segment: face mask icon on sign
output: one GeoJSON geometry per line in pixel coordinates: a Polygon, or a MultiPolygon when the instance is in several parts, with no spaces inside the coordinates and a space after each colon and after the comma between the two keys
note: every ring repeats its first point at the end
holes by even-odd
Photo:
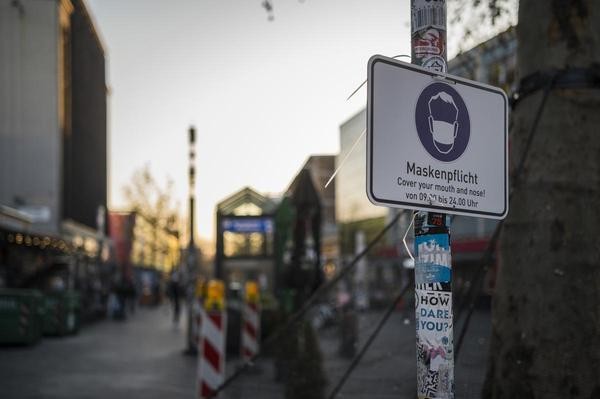
{"type": "Polygon", "coordinates": [[[415,126],[417,135],[424,149],[435,159],[442,162],[452,162],[460,158],[467,148],[470,136],[470,123],[469,112],[465,103],[460,94],[450,85],[440,82],[434,82],[425,87],[418,97],[415,109],[415,126]]]}
{"type": "Polygon", "coordinates": [[[442,154],[447,154],[453,149],[455,140],[459,129],[458,116],[458,108],[454,102],[453,97],[443,91],[431,97],[428,103],[429,114],[428,118],[429,130],[432,136],[435,148],[442,154]]]}

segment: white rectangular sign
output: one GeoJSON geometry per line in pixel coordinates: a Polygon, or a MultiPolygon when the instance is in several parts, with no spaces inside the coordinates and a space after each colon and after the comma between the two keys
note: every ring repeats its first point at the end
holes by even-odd
{"type": "Polygon", "coordinates": [[[378,205],[497,219],[505,218],[508,208],[508,99],[501,89],[458,77],[429,70],[389,58],[376,55],[369,60],[368,69],[367,140],[367,194],[372,203],[378,205]]]}

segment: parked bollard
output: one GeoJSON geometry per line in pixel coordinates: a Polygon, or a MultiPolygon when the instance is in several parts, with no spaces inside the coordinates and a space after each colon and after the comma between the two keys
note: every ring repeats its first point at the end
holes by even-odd
{"type": "Polygon", "coordinates": [[[199,350],[198,389],[198,397],[202,399],[210,397],[214,394],[219,386],[223,383],[225,375],[225,349],[227,318],[226,314],[223,282],[219,280],[210,280],[207,286],[204,302],[204,316],[202,320],[201,331],[201,344],[199,350]]]}
{"type": "Polygon", "coordinates": [[[241,352],[242,358],[244,362],[248,362],[259,352],[260,332],[260,297],[258,285],[255,281],[248,281],[245,285],[244,303],[242,312],[241,352]]]}

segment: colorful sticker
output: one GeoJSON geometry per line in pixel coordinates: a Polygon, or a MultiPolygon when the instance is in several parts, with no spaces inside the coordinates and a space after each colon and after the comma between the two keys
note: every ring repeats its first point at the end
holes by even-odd
{"type": "Polygon", "coordinates": [[[439,56],[443,54],[445,49],[444,40],[445,36],[442,31],[435,29],[428,29],[415,35],[413,41],[413,49],[415,54],[419,59],[427,56],[439,56]]]}
{"type": "Polygon", "coordinates": [[[411,19],[412,33],[413,33],[424,28],[431,27],[446,31],[446,4],[445,0],[413,0],[411,6],[411,19]]]}
{"type": "Polygon", "coordinates": [[[451,281],[451,255],[449,241],[449,236],[446,234],[434,234],[430,235],[415,236],[416,257],[415,258],[415,284],[440,283],[447,283],[451,281]]]}
{"type": "Polygon", "coordinates": [[[421,211],[416,214],[414,221],[415,231],[416,236],[439,233],[447,233],[447,232],[451,225],[451,219],[450,215],[437,212],[429,212],[421,211]]]}
{"type": "Polygon", "coordinates": [[[422,65],[425,68],[438,72],[442,73],[446,73],[447,71],[447,64],[443,57],[437,56],[431,56],[423,60],[422,65]]]}
{"type": "Polygon", "coordinates": [[[446,225],[446,218],[445,218],[443,213],[428,212],[427,215],[427,224],[434,226],[441,227],[445,227],[446,225]]]}
{"type": "Polygon", "coordinates": [[[445,60],[446,58],[446,31],[432,28],[429,28],[418,31],[412,35],[412,49],[413,63],[420,65],[430,57],[435,56],[440,57],[445,60]]]}
{"type": "Polygon", "coordinates": [[[448,291],[435,291],[415,289],[416,309],[417,357],[418,381],[417,385],[419,398],[453,398],[453,358],[452,293],[448,291]]]}

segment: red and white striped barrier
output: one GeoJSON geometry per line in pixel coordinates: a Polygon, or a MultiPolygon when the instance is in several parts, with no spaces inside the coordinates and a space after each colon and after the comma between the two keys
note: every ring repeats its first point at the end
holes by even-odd
{"type": "Polygon", "coordinates": [[[241,351],[243,362],[247,362],[258,353],[259,349],[260,325],[260,310],[258,304],[250,302],[244,304],[243,311],[242,336],[241,351]]]}
{"type": "Polygon", "coordinates": [[[217,388],[224,382],[225,372],[225,348],[226,326],[226,314],[222,311],[206,311],[202,320],[201,337],[201,342],[199,350],[198,398],[207,398],[214,394],[217,388]]]}
{"type": "Polygon", "coordinates": [[[201,389],[202,385],[202,360],[203,356],[202,345],[202,321],[206,316],[200,298],[195,301],[195,323],[196,329],[194,338],[197,351],[197,372],[196,374],[197,398],[203,398],[201,389]]]}

